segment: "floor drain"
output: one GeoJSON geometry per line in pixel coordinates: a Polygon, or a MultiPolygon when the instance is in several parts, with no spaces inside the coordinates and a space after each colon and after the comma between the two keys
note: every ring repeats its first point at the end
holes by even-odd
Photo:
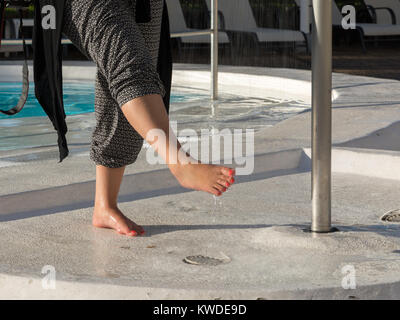
{"type": "Polygon", "coordinates": [[[396,210],[391,211],[385,214],[381,217],[381,221],[388,222],[393,222],[400,223],[400,209],[396,209],[396,210]]]}
{"type": "Polygon", "coordinates": [[[221,259],[210,257],[199,255],[195,256],[189,256],[183,259],[184,262],[188,264],[197,265],[215,266],[229,262],[229,261],[221,259]]]}

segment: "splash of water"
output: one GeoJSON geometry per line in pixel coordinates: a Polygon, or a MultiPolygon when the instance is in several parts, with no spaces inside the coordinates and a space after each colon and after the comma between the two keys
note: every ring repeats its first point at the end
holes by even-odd
{"type": "Polygon", "coordinates": [[[213,208],[211,212],[213,214],[221,213],[222,212],[224,208],[222,200],[218,197],[214,195],[213,194],[214,204],[213,208]]]}

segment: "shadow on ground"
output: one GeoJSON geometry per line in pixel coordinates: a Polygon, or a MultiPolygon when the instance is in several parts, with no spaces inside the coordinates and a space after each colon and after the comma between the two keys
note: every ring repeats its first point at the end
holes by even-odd
{"type": "Polygon", "coordinates": [[[335,146],[343,147],[356,148],[375,149],[379,150],[400,151],[400,122],[397,122],[385,128],[377,130],[366,136],[345,142],[345,143],[338,144],[335,146]]]}
{"type": "MultiPolygon", "coordinates": [[[[85,182],[31,191],[8,195],[1,196],[0,201],[2,205],[0,209],[0,222],[17,220],[34,217],[93,207],[94,203],[95,187],[95,180],[85,182]]],[[[121,189],[119,199],[120,203],[152,198],[161,196],[178,194],[193,191],[182,187],[167,169],[159,170],[129,175],[125,176],[121,189]]],[[[262,154],[255,156],[255,170],[253,174],[245,176],[238,176],[235,183],[243,183],[283,176],[297,174],[309,171],[309,167],[305,166],[295,167],[302,164],[297,162],[292,169],[270,170],[264,167],[268,164],[268,157],[274,154],[262,154]]]]}

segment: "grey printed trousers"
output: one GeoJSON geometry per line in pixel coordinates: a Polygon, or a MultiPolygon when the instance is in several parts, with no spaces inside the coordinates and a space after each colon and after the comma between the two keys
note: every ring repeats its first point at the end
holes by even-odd
{"type": "Polygon", "coordinates": [[[143,139],[131,126],[121,110],[121,106],[135,98],[151,94],[165,95],[165,89],[157,72],[157,66],[163,5],[163,0],[151,0],[151,21],[147,23],[137,23],[135,18],[136,0],[66,0],[63,17],[63,34],[70,39],[77,48],[97,65],[97,71],[95,89],[95,109],[96,125],[93,131],[91,145],[90,158],[97,164],[112,168],[122,167],[135,162],[143,144],[143,139]]]}

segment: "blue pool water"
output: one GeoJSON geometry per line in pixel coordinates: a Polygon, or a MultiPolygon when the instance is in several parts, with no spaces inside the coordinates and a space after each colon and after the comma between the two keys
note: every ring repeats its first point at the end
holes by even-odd
{"type": "MultiPolygon", "coordinates": [[[[63,86],[64,92],[64,104],[66,115],[72,115],[94,112],[94,84],[91,82],[83,82],[64,82],[63,86]]],[[[0,105],[1,109],[8,109],[17,104],[21,91],[22,86],[20,82],[0,82],[0,105]]],[[[28,101],[23,109],[19,114],[12,116],[12,118],[36,117],[47,116],[39,104],[34,94],[34,86],[31,82],[30,87],[28,101]]],[[[172,93],[171,100],[172,103],[181,102],[194,97],[188,97],[188,95],[172,93]]],[[[9,116],[0,113],[0,119],[8,119],[11,117],[9,116]]]]}
{"type": "MultiPolygon", "coordinates": [[[[221,94],[218,102],[211,102],[208,90],[197,89],[186,86],[174,86],[171,97],[170,119],[179,125],[176,129],[179,137],[188,137],[193,134],[198,135],[205,129],[214,130],[252,129],[256,132],[289,118],[311,107],[300,101],[292,100],[283,100],[271,98],[257,98],[231,94],[221,94]],[[185,129],[190,129],[190,133],[185,129]]],[[[56,138],[54,128],[34,96],[34,88],[32,84],[26,106],[19,114],[12,116],[0,115],[0,152],[17,149],[38,147],[54,145],[56,138]]],[[[94,107],[94,86],[93,82],[75,81],[65,81],[64,86],[64,95],[65,111],[67,115],[69,143],[74,144],[90,143],[92,130],[95,126],[94,107]]],[[[17,104],[21,90],[21,83],[15,82],[0,82],[0,105],[3,110],[17,104]]]]}

